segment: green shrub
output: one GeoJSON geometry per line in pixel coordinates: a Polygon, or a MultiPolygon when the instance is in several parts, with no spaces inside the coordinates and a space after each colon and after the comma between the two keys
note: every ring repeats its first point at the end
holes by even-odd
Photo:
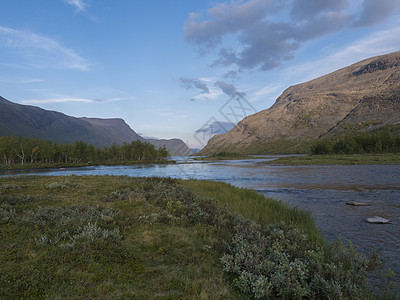
{"type": "Polygon", "coordinates": [[[297,229],[281,224],[262,227],[248,220],[237,225],[229,248],[229,252],[223,255],[221,260],[225,271],[231,275],[235,284],[241,292],[253,297],[260,298],[299,299],[303,298],[320,299],[337,299],[347,298],[360,299],[368,296],[367,280],[369,272],[375,267],[376,261],[375,257],[368,259],[362,255],[357,253],[351,245],[347,247],[340,241],[333,244],[329,253],[311,243],[306,235],[297,229]]]}

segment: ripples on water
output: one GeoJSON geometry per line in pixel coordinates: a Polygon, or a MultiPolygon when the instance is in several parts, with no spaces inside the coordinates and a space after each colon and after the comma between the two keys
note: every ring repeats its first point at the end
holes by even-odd
{"type": "Polygon", "coordinates": [[[1,171],[0,176],[27,175],[105,175],[152,176],[180,178],[186,179],[191,178],[221,181],[237,186],[255,189],[266,195],[279,199],[291,205],[311,211],[321,232],[327,240],[333,241],[339,236],[344,239],[348,239],[362,251],[368,253],[377,252],[381,257],[397,274],[396,279],[400,282],[400,167],[396,165],[362,165],[340,166],[277,166],[264,164],[267,159],[255,159],[204,163],[191,161],[185,158],[178,160],[176,165],[152,165],[107,167],[103,166],[83,168],[43,170],[11,171],[1,171]],[[366,218],[376,215],[391,220],[392,224],[370,224],[365,222],[366,218]],[[345,201],[352,201],[363,202],[373,204],[370,206],[351,206],[345,205],[345,201]]]}

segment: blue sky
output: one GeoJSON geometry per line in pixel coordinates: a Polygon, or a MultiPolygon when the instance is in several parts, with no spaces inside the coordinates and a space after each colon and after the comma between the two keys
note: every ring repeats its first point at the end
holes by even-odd
{"type": "Polygon", "coordinates": [[[1,2],[0,7],[0,95],[13,102],[32,105],[78,117],[123,118],[137,133],[158,138],[180,138],[192,147],[203,147],[211,134],[229,128],[241,117],[270,107],[281,93],[291,85],[307,81],[368,57],[400,50],[400,0],[251,0],[247,1],[131,0],[16,0],[1,2]]]}

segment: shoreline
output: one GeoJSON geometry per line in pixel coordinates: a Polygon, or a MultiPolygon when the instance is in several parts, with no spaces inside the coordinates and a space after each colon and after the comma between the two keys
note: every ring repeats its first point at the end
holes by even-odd
{"type": "Polygon", "coordinates": [[[82,163],[65,163],[43,164],[30,164],[30,163],[22,165],[14,165],[10,167],[3,165],[0,166],[0,171],[26,170],[54,169],[67,168],[80,168],[85,167],[108,166],[122,166],[141,165],[145,165],[158,164],[162,165],[169,164],[173,164],[177,163],[173,160],[166,160],[162,161],[148,161],[114,162],[104,162],[82,163]]]}
{"type": "Polygon", "coordinates": [[[278,165],[371,165],[400,164],[400,154],[393,154],[340,154],[318,155],[285,156],[271,161],[265,162],[265,164],[278,165]]]}

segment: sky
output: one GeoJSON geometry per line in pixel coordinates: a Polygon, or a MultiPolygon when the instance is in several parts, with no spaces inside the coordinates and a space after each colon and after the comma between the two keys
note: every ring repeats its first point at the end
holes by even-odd
{"type": "Polygon", "coordinates": [[[0,96],[19,104],[32,105],[77,117],[122,118],[134,130],[145,137],[166,138],[180,138],[192,148],[202,148],[213,134],[228,130],[245,116],[269,108],[283,91],[290,86],[316,78],[366,58],[400,50],[400,0],[239,0],[233,1],[179,0],[2,0],[0,6],[0,96]]]}

